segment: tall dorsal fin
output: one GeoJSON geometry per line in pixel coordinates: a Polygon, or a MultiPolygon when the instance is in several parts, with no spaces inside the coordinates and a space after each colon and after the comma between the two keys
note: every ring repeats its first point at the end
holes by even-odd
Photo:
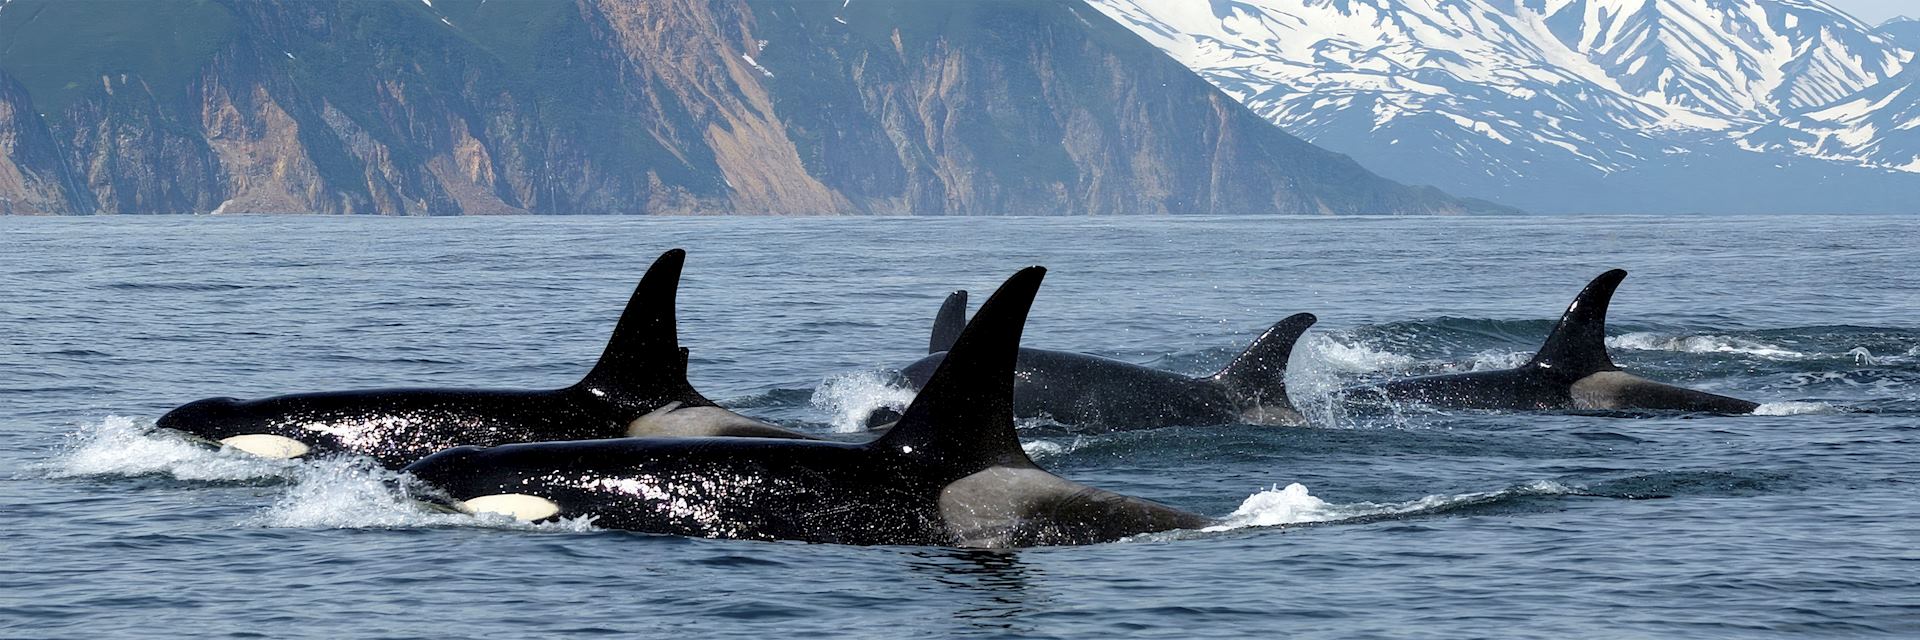
{"type": "Polygon", "coordinates": [[[1589,283],[1570,305],[1541,348],[1527,365],[1559,371],[1569,376],[1618,369],[1611,360],[1604,343],[1606,315],[1612,296],[1627,274],[1625,270],[1615,269],[1602,274],[1589,283]]]}
{"type": "Polygon", "coordinates": [[[966,310],[968,299],[967,290],[957,290],[947,296],[935,319],[930,338],[928,350],[929,354],[949,351],[967,324],[966,310]]]}
{"type": "Polygon", "coordinates": [[[1014,425],[1013,402],[1014,371],[1025,321],[1046,269],[1037,266],[1024,269],[1012,276],[983,304],[894,428],[868,446],[880,449],[891,449],[928,461],[930,468],[965,475],[993,466],[1032,466],[1020,445],[1014,425]]]}
{"type": "Polygon", "coordinates": [[[672,249],[661,255],[642,278],[628,302],[598,363],[576,386],[619,405],[644,412],[675,401],[687,406],[710,406],[714,404],[691,386],[687,379],[688,351],[678,346],[675,301],[685,254],[683,249],[672,249]]]}
{"type": "Polygon", "coordinates": [[[1239,355],[1210,379],[1232,391],[1238,397],[1251,399],[1262,404],[1289,405],[1286,393],[1285,376],[1291,354],[1305,331],[1317,322],[1317,317],[1310,313],[1300,313],[1277,322],[1255,340],[1239,355]]]}

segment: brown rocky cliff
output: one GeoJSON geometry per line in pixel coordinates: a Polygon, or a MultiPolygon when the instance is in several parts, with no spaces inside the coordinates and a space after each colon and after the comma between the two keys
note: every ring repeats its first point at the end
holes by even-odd
{"type": "Polygon", "coordinates": [[[105,0],[83,21],[61,21],[76,5],[55,0],[15,0],[0,12],[0,34],[97,22],[103,5],[130,22],[131,43],[82,38],[41,42],[0,62],[0,77],[17,65],[32,82],[0,84],[0,198],[11,211],[71,213],[274,212],[414,214],[537,213],[1076,213],[1459,212],[1478,205],[1384,181],[1345,159],[1282,134],[1128,32],[1075,2],[934,0],[906,3],[579,0],[488,4],[474,0],[373,0],[343,4],[274,0],[150,4],[105,0]],[[189,53],[141,61],[140,24],[165,32],[208,24],[189,53]]]}
{"type": "Polygon", "coordinates": [[[1411,188],[1382,179],[1350,160],[1286,135],[1081,2],[935,2],[836,5],[753,3],[762,36],[771,42],[759,61],[772,71],[777,107],[803,145],[810,166],[830,186],[869,208],[952,214],[997,213],[1454,213],[1495,207],[1455,200],[1433,190],[1411,188]]]}
{"type": "Polygon", "coordinates": [[[767,73],[751,60],[760,50],[752,34],[751,17],[732,4],[695,2],[630,2],[623,0],[599,0],[594,8],[607,26],[612,40],[625,55],[623,75],[653,75],[670,96],[676,97],[701,129],[702,137],[730,190],[728,210],[743,213],[820,213],[846,210],[846,204],[805,170],[761,80],[767,73]]]}
{"type": "Polygon", "coordinates": [[[91,204],[79,201],[79,193],[83,191],[73,179],[59,155],[59,149],[22,88],[9,76],[0,72],[0,215],[12,214],[23,215],[62,213],[91,210],[91,204]]]}

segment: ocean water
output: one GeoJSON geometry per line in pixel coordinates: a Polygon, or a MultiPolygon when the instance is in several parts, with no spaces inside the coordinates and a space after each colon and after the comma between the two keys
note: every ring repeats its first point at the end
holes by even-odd
{"type": "Polygon", "coordinates": [[[1200,638],[1920,637],[1920,219],[1896,217],[1254,218],[970,219],[172,217],[0,220],[0,637],[427,638],[562,636],[1200,638]],[[742,412],[855,441],[865,410],[908,400],[882,373],[920,357],[934,310],[952,288],[984,294],[1022,265],[1051,267],[1025,334],[1028,346],[1084,351],[1199,375],[1220,366],[1270,322],[1303,310],[1322,318],[1293,358],[1289,387],[1315,421],[1310,427],[1201,426],[1096,435],[1025,424],[1026,445],[1041,465],[1069,478],[1222,517],[1222,526],[1090,546],[999,551],[685,539],[600,530],[585,521],[533,526],[422,511],[392,490],[389,474],[349,460],[270,462],[199,449],[149,429],[165,409],[200,397],[395,386],[563,387],[586,371],[638,276],[662,250],[689,249],[679,314],[696,386],[742,412]],[[1340,385],[1395,376],[1510,366],[1525,359],[1581,285],[1613,266],[1632,271],[1611,307],[1614,358],[1639,374],[1765,403],[1761,416],[1571,415],[1406,412],[1352,417],[1322,400],[1340,385]]]}

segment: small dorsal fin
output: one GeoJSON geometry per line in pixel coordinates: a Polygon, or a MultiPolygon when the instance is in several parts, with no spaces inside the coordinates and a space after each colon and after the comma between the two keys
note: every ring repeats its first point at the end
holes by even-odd
{"type": "Polygon", "coordinates": [[[966,310],[968,299],[967,290],[957,290],[947,296],[935,319],[930,338],[928,350],[929,354],[949,351],[967,324],[966,310]]]}
{"type": "Polygon", "coordinates": [[[649,269],[636,288],[618,322],[598,363],[576,386],[614,403],[643,413],[670,402],[680,402],[685,406],[710,406],[714,404],[696,391],[687,380],[688,351],[678,346],[675,301],[685,253],[681,248],[663,253],[649,269]]]}
{"type": "Polygon", "coordinates": [[[1025,321],[1046,269],[1037,266],[1024,269],[1012,276],[986,301],[958,337],[947,355],[896,425],[869,447],[891,449],[929,461],[933,468],[966,475],[993,466],[1032,466],[1020,445],[1014,425],[1013,404],[1014,369],[1025,321]]]}
{"type": "Polygon", "coordinates": [[[1557,371],[1567,375],[1578,375],[1619,369],[1611,360],[1604,343],[1606,315],[1612,296],[1627,274],[1625,270],[1615,269],[1602,274],[1589,283],[1570,305],[1541,348],[1527,365],[1557,371]]]}
{"type": "Polygon", "coordinates": [[[1291,407],[1286,394],[1285,377],[1289,359],[1298,341],[1307,329],[1317,322],[1317,317],[1310,313],[1299,313],[1277,322],[1255,340],[1239,355],[1210,379],[1225,387],[1239,397],[1251,399],[1262,404],[1291,407]]]}

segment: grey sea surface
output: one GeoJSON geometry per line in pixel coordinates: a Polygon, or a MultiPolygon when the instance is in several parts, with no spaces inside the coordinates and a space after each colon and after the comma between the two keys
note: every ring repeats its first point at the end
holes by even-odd
{"type": "Polygon", "coordinates": [[[1732,217],[791,219],[787,218],[457,218],[182,217],[0,220],[0,636],[12,638],[432,638],[624,635],[641,637],[1548,638],[1920,636],[1920,217],[1732,217]],[[1026,330],[1027,346],[1082,351],[1198,375],[1220,367],[1270,322],[1303,310],[1322,318],[1291,360],[1290,389],[1314,424],[1292,428],[1221,425],[1083,434],[1039,421],[1022,425],[1028,449],[1042,466],[1075,480],[1226,518],[1223,527],[1088,546],[999,551],[686,539],[601,530],[584,521],[534,526],[425,511],[390,489],[391,475],[350,459],[275,463],[199,448],[149,428],[167,408],[202,397],[402,386],[546,388],[568,385],[590,367],[633,285],[653,258],[673,246],[690,250],[678,310],[695,386],[741,412],[855,441],[866,410],[910,399],[885,373],[921,357],[934,310],[957,287],[982,297],[1022,265],[1051,268],[1026,330]],[[1609,342],[1620,365],[1644,376],[1765,403],[1760,416],[1511,414],[1419,409],[1356,417],[1324,401],[1340,385],[1401,376],[1511,366],[1525,360],[1586,280],[1615,266],[1632,272],[1613,303],[1609,342]]]}

